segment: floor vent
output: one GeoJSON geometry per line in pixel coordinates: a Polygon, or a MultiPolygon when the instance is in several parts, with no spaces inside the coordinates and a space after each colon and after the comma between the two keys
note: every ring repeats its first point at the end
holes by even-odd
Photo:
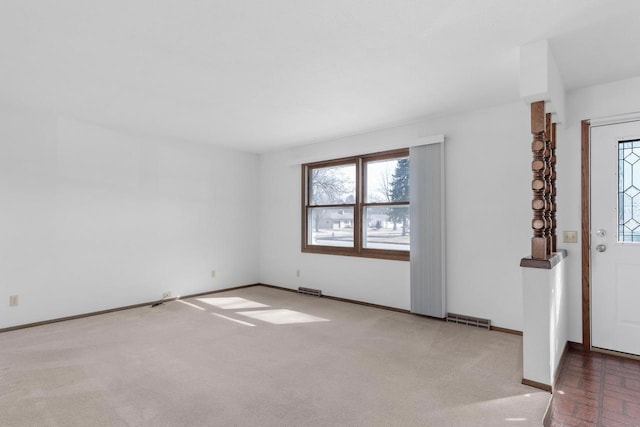
{"type": "Polygon", "coordinates": [[[303,287],[299,287],[298,290],[298,292],[303,294],[321,297],[322,295],[322,291],[317,289],[307,288],[303,287]]]}
{"type": "Polygon", "coordinates": [[[484,319],[452,313],[447,313],[447,322],[462,324],[479,328],[490,330],[491,328],[491,321],[488,319],[484,319]]]}

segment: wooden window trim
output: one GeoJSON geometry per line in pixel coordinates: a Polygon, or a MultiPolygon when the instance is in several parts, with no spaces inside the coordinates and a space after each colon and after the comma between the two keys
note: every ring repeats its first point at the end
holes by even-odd
{"type": "Polygon", "coordinates": [[[411,202],[365,202],[365,192],[367,188],[366,175],[365,171],[367,162],[403,157],[409,157],[409,149],[394,150],[363,155],[303,164],[301,170],[301,251],[308,253],[372,258],[405,261],[409,261],[411,251],[367,248],[363,247],[363,227],[362,220],[365,207],[374,206],[409,206],[411,202]],[[309,201],[311,177],[310,179],[311,170],[317,168],[349,165],[354,164],[356,168],[356,184],[355,204],[310,205],[309,201]],[[353,208],[353,231],[354,247],[345,247],[314,245],[308,244],[308,210],[316,207],[339,208],[353,208]]]}

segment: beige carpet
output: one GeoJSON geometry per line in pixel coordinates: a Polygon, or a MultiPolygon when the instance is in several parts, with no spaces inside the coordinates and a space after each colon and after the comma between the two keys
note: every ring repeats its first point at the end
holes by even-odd
{"type": "Polygon", "coordinates": [[[0,426],[447,426],[540,426],[550,395],[521,384],[521,337],[426,319],[421,317],[303,295],[260,286],[167,303],[154,308],[145,307],[0,334],[0,426]]]}

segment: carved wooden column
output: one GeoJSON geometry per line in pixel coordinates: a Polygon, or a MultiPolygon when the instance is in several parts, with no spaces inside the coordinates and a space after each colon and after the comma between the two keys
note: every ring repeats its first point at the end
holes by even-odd
{"type": "Polygon", "coordinates": [[[532,203],[533,217],[532,221],[533,235],[531,242],[531,257],[535,259],[546,259],[550,253],[550,250],[547,239],[547,231],[548,227],[546,211],[548,211],[548,202],[546,194],[548,182],[545,178],[545,173],[549,173],[545,157],[545,153],[547,146],[545,143],[545,108],[544,101],[531,103],[531,132],[533,137],[532,146],[533,157],[532,166],[533,178],[532,182],[533,198],[532,203]]]}
{"type": "MultiPolygon", "coordinates": [[[[556,196],[557,192],[556,181],[556,123],[551,123],[550,150],[550,167],[551,171],[550,178],[550,187],[551,191],[550,206],[550,231],[551,243],[550,252],[552,253],[557,252],[557,239],[556,228],[557,224],[556,219],[556,196]]],[[[551,120],[549,116],[549,121],[551,120]]]]}
{"type": "Polygon", "coordinates": [[[533,197],[532,204],[533,216],[532,223],[533,235],[531,243],[531,258],[542,260],[549,259],[552,253],[557,252],[556,221],[556,124],[552,122],[551,113],[545,114],[545,106],[544,101],[531,103],[531,132],[533,137],[532,146],[533,159],[532,164],[533,179],[532,183],[533,197]]]}
{"type": "Polygon", "coordinates": [[[552,125],[550,113],[545,113],[545,131],[544,136],[545,148],[543,154],[545,165],[544,175],[545,185],[544,194],[545,204],[544,215],[546,227],[545,230],[546,245],[547,251],[546,256],[550,255],[553,251],[552,235],[553,223],[552,213],[553,209],[553,203],[552,198],[553,188],[552,177],[553,169],[551,165],[551,129],[552,125]]]}

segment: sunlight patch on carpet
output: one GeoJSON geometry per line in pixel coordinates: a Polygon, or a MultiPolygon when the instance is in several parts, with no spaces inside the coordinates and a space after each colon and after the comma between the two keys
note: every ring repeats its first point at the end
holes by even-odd
{"type": "Polygon", "coordinates": [[[197,309],[200,310],[205,310],[205,308],[199,306],[188,302],[184,301],[178,299],[177,302],[184,304],[197,309]]]}
{"type": "Polygon", "coordinates": [[[247,326],[250,326],[253,327],[257,325],[251,323],[232,318],[221,314],[216,313],[212,313],[214,316],[237,323],[247,326]]]}
{"type": "Polygon", "coordinates": [[[329,321],[329,319],[321,318],[304,313],[286,309],[275,309],[273,310],[249,311],[236,313],[242,315],[273,324],[290,324],[301,323],[324,322],[329,321]]]}
{"type": "Polygon", "coordinates": [[[209,305],[214,306],[218,308],[225,309],[237,309],[260,308],[269,307],[269,305],[264,304],[243,298],[239,297],[213,297],[209,298],[198,298],[198,300],[209,305]]]}

